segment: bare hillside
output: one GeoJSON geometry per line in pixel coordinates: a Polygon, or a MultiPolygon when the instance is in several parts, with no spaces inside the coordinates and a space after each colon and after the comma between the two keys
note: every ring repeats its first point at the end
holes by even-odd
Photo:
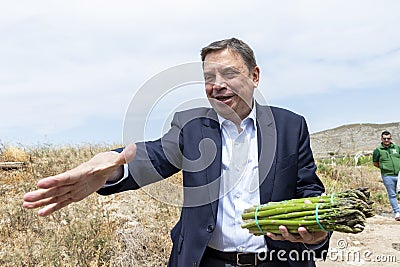
{"type": "Polygon", "coordinates": [[[370,153],[380,142],[380,135],[382,131],[387,130],[392,133],[393,141],[395,143],[400,144],[400,122],[394,122],[396,123],[376,124],[354,124],[346,125],[331,129],[311,134],[311,146],[316,158],[327,157],[331,155],[336,155],[340,156],[347,155],[353,155],[358,152],[370,153]]]}

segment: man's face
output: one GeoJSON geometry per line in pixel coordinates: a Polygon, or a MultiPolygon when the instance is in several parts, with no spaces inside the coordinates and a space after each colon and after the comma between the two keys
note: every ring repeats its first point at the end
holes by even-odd
{"type": "Polygon", "coordinates": [[[389,146],[391,143],[391,139],[392,141],[391,135],[382,135],[381,140],[384,146],[389,146]]]}
{"type": "Polygon", "coordinates": [[[216,111],[219,114],[223,117],[234,121],[238,119],[243,120],[250,112],[252,108],[254,88],[257,87],[259,80],[259,67],[255,67],[250,73],[244,62],[240,55],[227,49],[213,51],[206,55],[204,62],[204,73],[206,93],[210,103],[216,111]]]}

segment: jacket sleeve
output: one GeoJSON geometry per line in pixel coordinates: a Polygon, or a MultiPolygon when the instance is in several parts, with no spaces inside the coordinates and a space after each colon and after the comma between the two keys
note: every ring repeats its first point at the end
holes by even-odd
{"type": "Polygon", "coordinates": [[[299,133],[298,158],[298,169],[297,190],[297,197],[301,198],[303,197],[316,196],[320,195],[325,192],[325,188],[316,173],[317,168],[314,161],[313,154],[310,147],[310,138],[306,122],[302,116],[301,124],[301,128],[299,133]]]}
{"type": "MultiPolygon", "coordinates": [[[[104,187],[96,192],[102,195],[107,195],[125,191],[138,189],[146,185],[159,181],[176,173],[181,169],[181,164],[182,158],[180,146],[181,139],[180,137],[181,129],[178,116],[176,113],[172,121],[170,130],[160,139],[152,141],[136,143],[137,147],[137,151],[134,160],[128,164],[129,173],[127,178],[115,184],[104,187]]],[[[119,148],[114,151],[120,152],[123,151],[123,148],[119,148]]]]}
{"type": "Polygon", "coordinates": [[[375,162],[379,162],[380,153],[378,148],[376,148],[373,152],[372,161],[375,162]]]}

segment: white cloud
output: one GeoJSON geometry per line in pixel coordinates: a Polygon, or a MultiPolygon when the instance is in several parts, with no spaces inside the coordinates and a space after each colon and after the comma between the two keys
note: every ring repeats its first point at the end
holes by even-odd
{"type": "Polygon", "coordinates": [[[373,88],[392,88],[399,85],[400,56],[399,1],[256,1],[246,4],[241,1],[204,1],[200,2],[182,1],[57,1],[44,0],[40,1],[11,1],[3,3],[0,12],[0,98],[0,114],[13,114],[2,120],[0,136],[7,135],[7,129],[23,125],[41,133],[61,132],[82,125],[89,118],[95,116],[123,117],[134,91],[155,74],[176,64],[198,60],[200,48],[213,40],[236,36],[246,41],[253,47],[262,70],[262,90],[271,100],[288,98],[301,94],[315,94],[361,90],[366,87],[373,88]]]}

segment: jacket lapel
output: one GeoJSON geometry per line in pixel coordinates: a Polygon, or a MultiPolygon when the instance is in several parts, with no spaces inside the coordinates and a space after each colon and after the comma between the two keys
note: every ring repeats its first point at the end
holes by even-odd
{"type": "MultiPolygon", "coordinates": [[[[276,159],[275,155],[277,140],[276,128],[274,118],[270,107],[266,106],[262,106],[256,103],[257,107],[256,109],[257,131],[259,168],[260,200],[261,203],[266,203],[271,200],[272,190],[275,177],[275,163],[276,159]]],[[[202,138],[208,138],[212,140],[216,146],[217,151],[216,152],[215,159],[207,169],[206,167],[206,176],[210,201],[215,220],[216,218],[219,194],[219,179],[221,174],[222,154],[221,133],[217,115],[213,109],[211,108],[204,119],[203,117],[202,138]]],[[[203,150],[208,153],[207,149],[203,150]]]]}
{"type": "Polygon", "coordinates": [[[262,106],[257,103],[256,104],[257,135],[258,145],[259,172],[260,192],[260,200],[261,204],[269,202],[271,200],[272,190],[274,182],[275,176],[275,154],[276,150],[277,138],[275,123],[273,115],[270,107],[266,106],[262,106]]]}
{"type": "Polygon", "coordinates": [[[219,195],[222,159],[222,154],[221,133],[220,126],[216,112],[211,108],[204,119],[203,117],[202,140],[211,139],[214,143],[216,147],[204,148],[205,153],[215,154],[211,150],[217,149],[216,150],[215,158],[212,162],[206,169],[206,174],[207,184],[212,211],[215,220],[216,220],[219,195]]]}

